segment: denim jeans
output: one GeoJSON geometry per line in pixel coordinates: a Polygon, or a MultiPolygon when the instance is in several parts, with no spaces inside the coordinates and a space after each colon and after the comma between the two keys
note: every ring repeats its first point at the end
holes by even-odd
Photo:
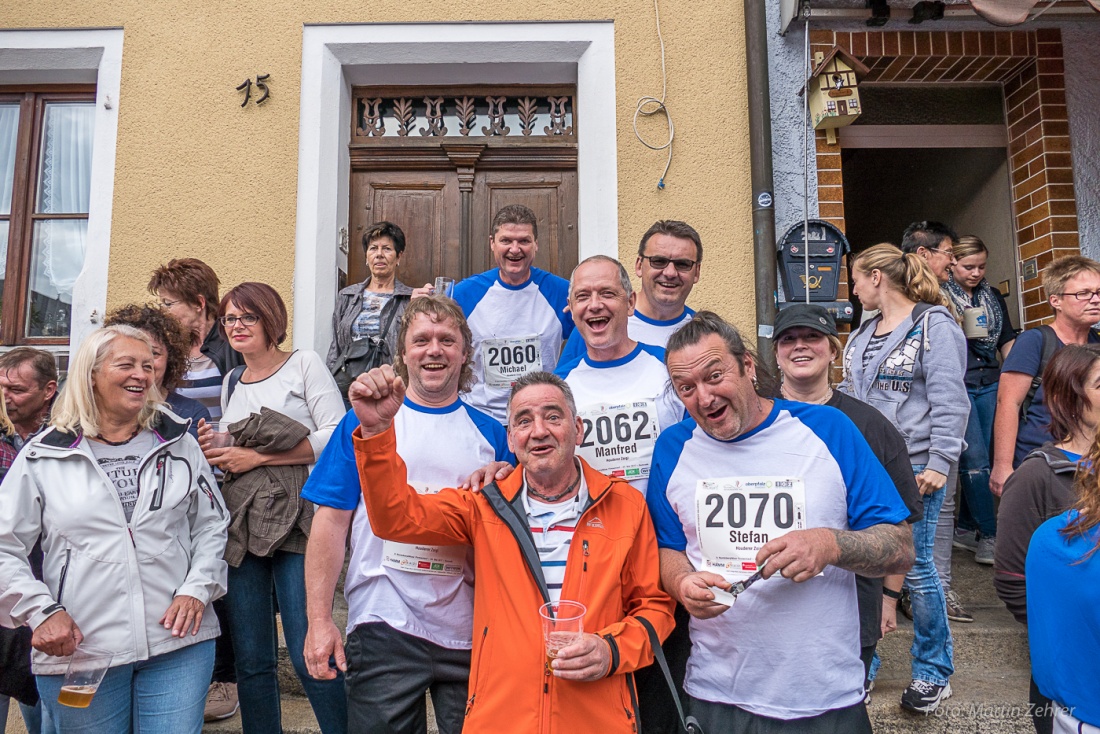
{"type": "Polygon", "coordinates": [[[996,536],[996,519],[993,496],[989,488],[991,465],[990,451],[998,385],[994,383],[983,387],[967,387],[971,408],[965,435],[967,447],[960,456],[959,468],[964,500],[960,505],[958,528],[970,531],[978,530],[982,536],[992,538],[996,536]]]}
{"type": "Polygon", "coordinates": [[[144,734],[200,734],[203,726],[203,715],[213,662],[215,644],[212,639],[152,657],[145,661],[113,667],[106,674],[90,705],[84,709],[63,706],[57,702],[64,675],[36,675],[43,706],[43,734],[125,734],[132,731],[144,734]]]}
{"type": "Polygon", "coordinates": [[[274,602],[277,598],[287,650],[294,669],[306,693],[323,734],[345,734],[347,730],[347,708],[342,674],[329,681],[316,680],[309,675],[305,666],[303,652],[307,626],[304,577],[304,554],[276,551],[272,557],[259,557],[248,553],[238,568],[229,567],[226,607],[236,663],[238,693],[244,734],[277,734],[282,731],[279,689],[277,677],[277,637],[274,602]]]}
{"type": "MultiPolygon", "coordinates": [[[[28,734],[40,734],[42,717],[41,702],[34,706],[28,706],[20,702],[17,702],[21,712],[28,734]]],[[[0,696],[0,725],[7,722],[10,703],[12,699],[7,696],[0,696]]]]}
{"type": "Polygon", "coordinates": [[[939,514],[939,519],[936,526],[933,556],[934,563],[940,578],[941,584],[945,593],[951,590],[952,586],[951,562],[952,558],[954,534],[956,500],[958,485],[958,464],[951,464],[943,493],[943,500],[939,514]]]}
{"type": "MultiPolygon", "coordinates": [[[[905,578],[910,597],[914,621],[914,639],[911,649],[913,679],[944,685],[953,672],[953,644],[947,618],[945,594],[933,558],[936,530],[940,517],[940,512],[948,487],[923,496],[923,519],[917,522],[912,529],[916,560],[914,565],[905,578]]],[[[920,473],[925,466],[914,464],[914,473],[920,473]]]]}

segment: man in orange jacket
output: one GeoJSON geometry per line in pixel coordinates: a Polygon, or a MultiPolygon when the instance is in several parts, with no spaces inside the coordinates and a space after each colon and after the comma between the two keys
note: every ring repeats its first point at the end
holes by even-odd
{"type": "Polygon", "coordinates": [[[355,450],[365,502],[374,533],[384,538],[406,543],[469,544],[475,548],[474,642],[465,732],[636,732],[636,704],[631,673],[653,661],[652,649],[643,617],[663,640],[673,628],[673,601],[659,587],[660,562],[653,528],[643,496],[625,482],[602,475],[574,456],[583,433],[571,392],[563,380],[543,371],[527,374],[514,383],[509,400],[508,440],[521,469],[475,493],[450,489],[423,496],[407,485],[405,465],[396,452],[392,420],[404,400],[405,385],[388,365],[359,376],[348,393],[361,425],[355,435],[355,450]],[[548,667],[539,614],[541,605],[561,599],[585,604],[584,637],[561,650],[548,667]]]}

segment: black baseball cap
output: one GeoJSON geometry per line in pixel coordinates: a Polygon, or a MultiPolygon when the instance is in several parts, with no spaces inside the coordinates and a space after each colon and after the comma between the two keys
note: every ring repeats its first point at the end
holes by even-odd
{"type": "Polygon", "coordinates": [[[821,305],[810,303],[795,303],[780,310],[777,315],[773,327],[773,339],[778,338],[781,333],[793,327],[802,326],[807,327],[826,335],[838,336],[838,332],[834,318],[830,312],[821,305]]]}

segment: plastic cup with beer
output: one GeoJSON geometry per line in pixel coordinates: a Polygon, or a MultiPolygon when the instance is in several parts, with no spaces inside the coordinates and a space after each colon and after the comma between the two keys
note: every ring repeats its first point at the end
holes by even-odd
{"type": "Polygon", "coordinates": [[[88,708],[113,659],[115,653],[83,645],[78,646],[70,659],[58,698],[58,704],[76,708],[88,708]]]}
{"type": "Polygon", "coordinates": [[[443,276],[435,277],[434,286],[434,295],[452,298],[456,281],[452,278],[443,276]]]}
{"type": "Polygon", "coordinates": [[[233,436],[229,431],[230,422],[223,421],[211,423],[213,429],[212,438],[212,448],[227,448],[235,445],[235,440],[233,436]]]}
{"type": "Polygon", "coordinates": [[[551,661],[557,657],[561,649],[580,641],[583,635],[583,622],[586,611],[585,604],[573,601],[562,600],[542,605],[539,610],[541,620],[546,652],[546,665],[549,670],[551,661]]]}

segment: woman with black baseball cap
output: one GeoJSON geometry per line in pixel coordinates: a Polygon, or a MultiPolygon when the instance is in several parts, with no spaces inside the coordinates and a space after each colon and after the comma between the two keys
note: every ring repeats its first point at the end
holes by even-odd
{"type": "MultiPolygon", "coordinates": [[[[772,329],[778,367],[782,375],[781,396],[788,400],[829,405],[840,410],[855,424],[888,472],[910,512],[909,522],[914,523],[922,517],[921,502],[905,442],[895,427],[875,408],[832,388],[829,371],[843,350],[834,318],[823,306],[811,303],[796,303],[783,308],[777,316],[772,329]]],[[[871,687],[870,667],[879,638],[896,628],[896,607],[904,575],[873,579],[857,576],[857,593],[860,622],[861,656],[868,674],[867,689],[871,687]]]]}

